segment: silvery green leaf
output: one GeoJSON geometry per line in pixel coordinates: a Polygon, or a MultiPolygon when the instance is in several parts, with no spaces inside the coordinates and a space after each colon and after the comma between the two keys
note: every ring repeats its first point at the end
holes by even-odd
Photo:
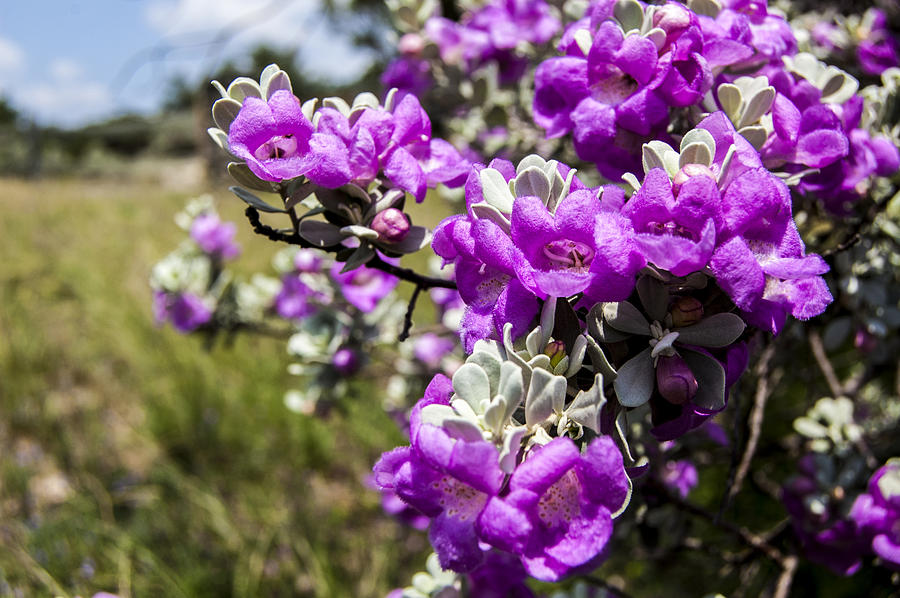
{"type": "Polygon", "coordinates": [[[526,425],[530,428],[543,422],[555,412],[561,413],[565,403],[567,382],[564,377],[554,375],[543,369],[534,369],[525,402],[525,411],[526,425]]]}
{"type": "Polygon", "coordinates": [[[877,485],[883,497],[889,501],[900,494],[900,468],[897,467],[897,458],[888,459],[887,465],[889,466],[878,480],[877,485]]]}
{"type": "Polygon", "coordinates": [[[303,103],[301,107],[301,111],[308,121],[312,121],[313,119],[318,101],[318,98],[311,98],[303,103]]]}
{"type": "Polygon", "coordinates": [[[711,165],[713,158],[713,154],[711,154],[708,146],[700,142],[696,142],[688,145],[680,154],[678,163],[679,169],[689,164],[698,164],[706,166],[711,165]]]}
{"type": "Polygon", "coordinates": [[[348,225],[339,229],[341,233],[346,236],[353,236],[362,239],[374,240],[378,239],[378,232],[372,229],[361,225],[348,225]]]}
{"type": "Polygon", "coordinates": [[[652,42],[658,51],[664,48],[667,37],[666,32],[658,27],[653,27],[643,35],[652,42]]]}
{"type": "Polygon", "coordinates": [[[725,113],[733,123],[739,119],[741,108],[743,101],[741,90],[736,85],[729,83],[723,83],[717,88],[716,92],[717,98],[725,113]]]}
{"type": "Polygon", "coordinates": [[[207,132],[212,139],[218,146],[226,151],[230,151],[228,141],[228,137],[227,133],[220,129],[216,127],[211,127],[207,129],[207,132]]]}
{"type": "Polygon", "coordinates": [[[566,378],[566,373],[568,369],[570,359],[568,355],[564,355],[559,361],[552,369],[553,374],[562,376],[566,378]]]}
{"type": "Polygon", "coordinates": [[[240,103],[247,97],[253,97],[261,99],[262,95],[258,82],[247,77],[238,77],[229,85],[227,90],[230,97],[240,103]]]}
{"type": "Polygon", "coordinates": [[[505,362],[501,365],[499,393],[508,399],[506,401],[507,411],[504,415],[504,422],[509,419],[522,401],[524,388],[523,382],[522,369],[511,362],[505,362]]]}
{"type": "Polygon", "coordinates": [[[271,63],[265,67],[261,73],[259,80],[259,84],[261,89],[265,89],[268,82],[275,73],[281,71],[280,67],[275,63],[271,63]]]}
{"type": "MultiPolygon", "coordinates": [[[[314,184],[306,180],[300,179],[296,179],[290,182],[286,190],[287,199],[285,201],[285,209],[288,210],[298,205],[307,205],[302,203],[312,195],[316,188],[314,184]]],[[[313,204],[314,208],[318,207],[324,209],[316,198],[313,204]]]]}
{"type": "Polygon", "coordinates": [[[507,399],[501,395],[496,395],[490,404],[484,406],[482,413],[483,421],[495,437],[499,435],[505,425],[504,416],[507,410],[507,399]]]}
{"type": "Polygon", "coordinates": [[[634,174],[630,173],[626,173],[622,175],[622,179],[631,186],[634,191],[640,190],[641,185],[637,178],[634,174]]]}
{"type": "Polygon", "coordinates": [[[384,245],[385,249],[399,253],[406,254],[418,251],[426,247],[430,244],[432,237],[431,231],[425,227],[414,225],[410,227],[407,234],[401,241],[384,245]]]}
{"type": "Polygon", "coordinates": [[[617,330],[604,321],[603,316],[603,303],[598,303],[593,306],[589,312],[587,320],[588,328],[588,333],[598,341],[612,343],[627,340],[631,335],[627,333],[617,330]]]}
{"type": "Polygon", "coordinates": [[[422,408],[420,415],[420,421],[424,424],[429,424],[437,426],[442,426],[444,421],[450,418],[458,417],[454,410],[449,405],[435,404],[431,404],[422,408]]]}
{"type": "Polygon", "coordinates": [[[680,336],[678,340],[681,344],[695,345],[713,348],[726,347],[736,341],[746,328],[746,324],[738,315],[731,313],[719,313],[704,318],[695,324],[678,329],[680,336]]]}
{"type": "Polygon", "coordinates": [[[516,167],[516,176],[517,176],[524,171],[529,168],[535,167],[542,170],[544,169],[548,162],[542,157],[536,154],[530,154],[520,160],[516,167]]]}
{"type": "Polygon", "coordinates": [[[840,76],[836,75],[829,79],[825,85],[828,90],[835,89],[829,93],[823,91],[822,101],[827,103],[840,104],[845,102],[855,95],[859,87],[858,81],[853,77],[848,74],[841,71],[840,76]]]}
{"type": "MultiPolygon", "coordinates": [[[[716,143],[711,133],[705,129],[697,128],[687,132],[682,139],[680,145],[680,150],[683,154],[687,148],[696,143],[700,143],[707,147],[710,156],[714,156],[716,152],[716,143]]],[[[701,163],[708,166],[708,162],[692,162],[695,163],[701,163]]]]}
{"type": "Polygon", "coordinates": [[[596,341],[591,337],[587,335],[587,350],[591,358],[591,362],[595,372],[603,375],[605,379],[612,380],[616,378],[617,374],[616,370],[612,367],[602,349],[596,341]]]}
{"type": "Polygon", "coordinates": [[[474,410],[478,410],[481,400],[491,401],[491,393],[490,382],[487,373],[480,367],[473,363],[465,363],[456,371],[452,377],[452,385],[457,397],[466,401],[474,410]]]}
{"type": "Polygon", "coordinates": [[[273,191],[271,182],[260,180],[249,168],[245,163],[239,162],[232,162],[227,165],[227,171],[232,178],[240,185],[259,191],[271,192],[273,191]]]}
{"type": "Polygon", "coordinates": [[[442,424],[442,427],[449,432],[452,437],[460,439],[467,442],[471,442],[480,441],[484,439],[481,429],[475,424],[469,420],[458,416],[445,419],[442,424]]]}
{"type": "Polygon", "coordinates": [[[542,352],[544,348],[544,344],[542,344],[542,327],[538,326],[529,333],[526,337],[525,346],[526,344],[526,349],[531,356],[536,355],[542,352]]]}
{"type": "Polygon", "coordinates": [[[621,26],[624,32],[635,30],[640,30],[643,22],[644,13],[640,3],[635,0],[618,0],[615,4],[613,10],[614,17],[621,26]]]}
{"type": "Polygon", "coordinates": [[[540,168],[534,167],[529,167],[516,177],[514,185],[515,189],[514,193],[515,197],[535,196],[541,199],[542,203],[546,206],[550,197],[551,186],[551,182],[540,168]]]}
{"type": "Polygon", "coordinates": [[[658,140],[653,140],[643,146],[651,148],[660,162],[660,166],[665,169],[671,178],[678,172],[679,168],[678,164],[679,158],[679,153],[666,143],[658,140]]]}
{"type": "Polygon", "coordinates": [[[389,112],[393,112],[394,107],[394,102],[396,101],[398,92],[397,88],[392,88],[386,93],[383,105],[384,109],[389,112]]]}
{"type": "Polygon", "coordinates": [[[648,275],[643,275],[637,280],[636,287],[640,301],[645,310],[651,319],[661,322],[665,319],[668,311],[669,295],[667,288],[660,280],[648,275]]]}
{"type": "Polygon", "coordinates": [[[614,387],[619,403],[626,407],[637,407],[647,402],[651,397],[655,384],[655,372],[651,356],[651,350],[649,347],[621,366],[617,372],[617,376],[614,382],[614,387]]]}
{"type": "Polygon", "coordinates": [[[212,115],[217,127],[227,133],[231,124],[237,116],[241,109],[242,105],[241,103],[231,98],[223,98],[218,100],[213,104],[212,115]]]}
{"type": "Polygon", "coordinates": [[[223,85],[217,80],[212,80],[211,85],[219,92],[221,97],[224,98],[228,97],[227,91],[223,85]]]}
{"type": "MultiPolygon", "coordinates": [[[[627,510],[633,495],[633,483],[630,476],[626,475],[626,479],[628,488],[627,492],[622,504],[618,509],[611,513],[611,518],[616,519],[627,510]]],[[[638,461],[634,463],[633,467],[644,467],[649,461],[646,456],[642,456],[638,461]]]]}
{"type": "Polygon", "coordinates": [[[339,111],[342,115],[347,116],[350,114],[351,109],[345,100],[339,97],[328,97],[322,100],[323,107],[328,107],[339,111]]]}
{"type": "Polygon", "coordinates": [[[580,391],[573,401],[565,411],[565,414],[572,420],[584,426],[589,428],[595,432],[600,433],[600,427],[598,421],[599,412],[606,403],[606,399],[603,393],[603,376],[600,374],[595,374],[594,383],[588,391],[580,391]]]}
{"type": "Polygon", "coordinates": [[[547,370],[549,372],[551,366],[551,362],[550,357],[544,354],[540,354],[535,356],[528,360],[528,366],[533,369],[537,369],[538,368],[547,370]]]}
{"type": "Polygon", "coordinates": [[[564,375],[568,378],[573,376],[582,368],[587,348],[588,342],[586,336],[582,334],[577,337],[573,348],[569,356],[569,363],[566,371],[564,375]]]}
{"type": "Polygon", "coordinates": [[[827,428],[818,422],[807,417],[801,417],[794,420],[793,427],[799,434],[809,438],[826,438],[828,434],[827,428]]]}
{"type": "Polygon", "coordinates": [[[361,106],[363,107],[377,109],[380,105],[378,98],[372,92],[362,92],[355,97],[353,101],[352,106],[354,109],[361,106]]]}
{"type": "Polygon", "coordinates": [[[662,157],[656,149],[649,144],[645,143],[642,147],[642,163],[645,174],[649,173],[653,168],[661,168],[665,169],[665,164],[662,157]]]}
{"type": "Polygon", "coordinates": [[[341,271],[343,273],[354,270],[367,263],[375,257],[375,251],[367,244],[363,244],[354,251],[344,265],[341,271]]]}
{"type": "Polygon", "coordinates": [[[279,70],[263,85],[261,87],[266,99],[270,99],[275,92],[284,90],[292,93],[292,88],[289,76],[283,71],[279,70]]]}
{"type": "Polygon", "coordinates": [[[678,332],[669,332],[657,341],[655,345],[652,346],[651,353],[651,358],[655,359],[661,355],[666,355],[670,356],[675,354],[675,351],[673,347],[675,341],[678,340],[679,334],[678,332]]]}
{"type": "Polygon", "coordinates": [[[540,327],[542,334],[540,345],[544,348],[548,343],[552,335],[556,319],[557,301],[550,297],[543,304],[540,316],[540,327]]]}
{"type": "Polygon", "coordinates": [[[691,10],[699,15],[707,16],[713,18],[717,16],[721,10],[721,4],[715,0],[688,0],[688,5],[691,10]]]}
{"type": "MultiPolygon", "coordinates": [[[[477,421],[479,416],[475,409],[468,403],[455,395],[450,399],[450,404],[457,414],[467,419],[477,421]]],[[[483,405],[488,403],[484,401],[478,405],[478,409],[481,409],[483,405]]]]}
{"type": "Polygon", "coordinates": [[[627,437],[626,431],[627,423],[627,413],[624,409],[617,414],[614,425],[615,433],[615,438],[621,449],[626,466],[631,466],[636,462],[631,450],[627,437]]]}
{"type": "MultiPolygon", "coordinates": [[[[482,369],[488,377],[489,385],[489,396],[493,396],[501,392],[502,362],[493,355],[493,354],[477,349],[466,359],[466,363],[474,364],[482,369]]],[[[513,367],[519,368],[513,364],[513,367]]]]}
{"type": "Polygon", "coordinates": [[[813,55],[807,52],[802,52],[792,56],[783,56],[782,59],[789,70],[805,78],[812,83],[816,83],[817,76],[823,67],[822,63],[813,55]]]}
{"type": "Polygon", "coordinates": [[[496,224],[508,235],[511,229],[511,223],[509,217],[505,214],[501,213],[498,209],[484,202],[480,202],[471,206],[472,213],[476,218],[490,220],[496,224]]]}
{"type": "Polygon", "coordinates": [[[479,174],[484,201],[504,214],[511,214],[514,198],[507,182],[499,171],[491,168],[484,168],[479,174]]]}
{"type": "Polygon", "coordinates": [[[503,446],[500,452],[499,459],[499,463],[501,470],[505,473],[510,474],[515,468],[516,462],[522,439],[528,431],[527,426],[517,426],[506,430],[503,439],[503,446]]]}
{"type": "Polygon", "coordinates": [[[739,123],[736,124],[736,128],[742,128],[758,122],[761,117],[769,111],[774,101],[776,93],[774,87],[769,86],[757,91],[755,95],[748,100],[739,123]]]}
{"type": "Polygon", "coordinates": [[[746,126],[739,129],[738,132],[741,135],[758,151],[760,150],[767,140],[768,134],[765,127],[757,125],[755,126],[746,126]]]}
{"type": "Polygon", "coordinates": [[[284,209],[272,206],[248,191],[238,186],[232,186],[228,188],[243,201],[258,210],[263,212],[274,213],[285,213],[284,209]]]}
{"type": "Polygon", "coordinates": [[[725,188],[731,181],[731,175],[732,177],[731,169],[736,149],[734,145],[731,145],[727,151],[725,158],[724,158],[717,177],[717,184],[720,189],[725,188]]]}
{"type": "Polygon", "coordinates": [[[575,41],[579,48],[586,57],[590,52],[593,40],[593,38],[589,30],[585,29],[580,29],[575,32],[574,37],[575,41]]]}
{"type": "Polygon", "coordinates": [[[394,208],[402,210],[405,202],[405,192],[398,189],[391,189],[379,198],[366,213],[366,219],[373,217],[379,212],[383,211],[390,208],[394,208]]]}
{"type": "Polygon", "coordinates": [[[721,364],[715,359],[704,354],[682,348],[680,354],[691,370],[698,382],[698,390],[691,402],[695,405],[709,411],[719,411],[725,407],[725,373],[721,364]]]}
{"type": "Polygon", "coordinates": [[[617,330],[628,333],[649,336],[650,334],[650,324],[639,310],[630,303],[626,301],[620,302],[612,302],[604,303],[602,309],[602,314],[604,321],[617,330]]]}
{"type": "Polygon", "coordinates": [[[527,362],[518,355],[514,348],[511,336],[512,324],[508,322],[503,326],[503,346],[506,353],[506,357],[521,368],[523,373],[523,384],[528,387],[531,377],[531,368],[527,362]]]}

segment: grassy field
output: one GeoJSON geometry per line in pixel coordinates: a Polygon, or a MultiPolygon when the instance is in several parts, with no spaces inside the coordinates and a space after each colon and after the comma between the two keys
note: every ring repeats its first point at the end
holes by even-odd
{"type": "MultiPolygon", "coordinates": [[[[129,596],[377,596],[403,583],[423,564],[427,540],[382,516],[378,496],[362,484],[378,454],[404,440],[366,387],[356,387],[344,405],[325,419],[312,419],[286,411],[281,398],[290,384],[283,341],[240,337],[234,346],[204,351],[200,340],[153,326],[147,277],[151,266],[183,238],[171,218],[200,188],[175,193],[151,180],[91,181],[69,180],[36,181],[0,180],[0,256],[0,524],[0,596],[89,596],[101,590],[129,596]]],[[[243,228],[238,238],[244,248],[243,267],[265,267],[275,248],[243,228]]],[[[241,206],[220,185],[216,193],[223,218],[241,221],[241,206]]]]}

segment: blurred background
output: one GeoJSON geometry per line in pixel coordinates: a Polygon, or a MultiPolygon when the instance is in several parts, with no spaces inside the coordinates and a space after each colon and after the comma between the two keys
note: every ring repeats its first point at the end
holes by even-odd
{"type": "MultiPolygon", "coordinates": [[[[190,197],[212,192],[224,220],[243,221],[242,206],[227,190],[223,155],[207,137],[210,104],[217,94],[208,82],[258,73],[274,61],[289,73],[298,97],[352,95],[364,89],[379,90],[378,75],[392,49],[384,5],[378,1],[256,0],[62,0],[0,3],[0,399],[0,596],[86,596],[105,590],[121,596],[376,596],[404,583],[423,565],[427,539],[410,534],[382,514],[379,497],[363,484],[380,452],[404,440],[367,387],[351,387],[351,398],[324,420],[287,413],[282,399],[289,383],[284,340],[240,337],[233,346],[204,348],[202,341],[153,324],[149,269],[184,238],[172,219],[190,197]]],[[[248,272],[266,270],[277,247],[239,226],[240,266],[248,272]]]]}

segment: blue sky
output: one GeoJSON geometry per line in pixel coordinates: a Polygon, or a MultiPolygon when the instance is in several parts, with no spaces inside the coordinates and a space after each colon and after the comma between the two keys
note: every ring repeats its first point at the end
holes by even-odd
{"type": "Polygon", "coordinates": [[[214,70],[222,61],[241,56],[249,47],[262,42],[281,47],[301,47],[301,59],[311,73],[350,78],[367,66],[369,58],[348,47],[318,13],[318,0],[1,0],[0,5],[0,95],[7,97],[18,110],[44,124],[74,126],[126,111],[151,111],[159,106],[168,81],[180,74],[194,79],[214,70]],[[218,33],[223,33],[220,43],[212,43],[218,33]]]}

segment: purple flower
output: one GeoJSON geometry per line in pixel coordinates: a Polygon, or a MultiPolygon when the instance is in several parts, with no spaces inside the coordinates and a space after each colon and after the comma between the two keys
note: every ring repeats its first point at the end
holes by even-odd
{"type": "Polygon", "coordinates": [[[425,333],[415,339],[413,343],[413,354],[415,358],[425,364],[425,366],[431,370],[435,370],[439,367],[443,357],[453,351],[456,346],[454,342],[449,339],[439,336],[433,333],[425,333]]]}
{"type": "Polygon", "coordinates": [[[428,62],[424,59],[412,56],[399,56],[389,63],[381,77],[381,83],[387,89],[396,88],[402,93],[409,93],[420,96],[430,88],[433,84],[428,62]]]}
{"type": "Polygon", "coordinates": [[[621,455],[610,437],[600,437],[590,443],[583,455],[569,437],[559,437],[540,448],[535,448],[527,459],[515,469],[509,481],[509,492],[503,496],[491,498],[478,521],[482,537],[498,548],[520,555],[527,571],[531,576],[544,581],[557,581],[576,570],[594,566],[600,562],[613,530],[612,515],[621,509],[628,497],[630,490],[621,455]]]}
{"type": "Polygon", "coordinates": [[[339,286],[344,297],[349,303],[364,313],[368,313],[374,310],[380,300],[387,296],[399,282],[396,277],[379,270],[362,266],[351,271],[342,273],[343,263],[335,263],[331,270],[331,276],[339,286]]]}
{"type": "Polygon", "coordinates": [[[313,134],[313,126],[302,113],[299,100],[288,91],[279,89],[267,102],[259,98],[247,96],[239,113],[231,124],[228,133],[229,148],[234,155],[245,160],[248,166],[255,175],[264,180],[277,182],[306,174],[312,165],[306,155],[311,151],[310,140],[313,134]]]}
{"type": "Polygon", "coordinates": [[[162,291],[155,291],[153,304],[155,318],[158,323],[170,321],[175,329],[183,333],[191,332],[212,320],[212,312],[201,298],[189,292],[175,293],[169,293],[162,291]]]}
{"type": "Polygon", "coordinates": [[[503,474],[499,466],[499,453],[492,443],[482,440],[454,436],[445,428],[421,422],[421,412],[425,406],[433,404],[448,405],[452,387],[449,379],[439,374],[430,383],[423,397],[414,408],[410,418],[411,446],[398,448],[384,454],[374,468],[375,482],[380,488],[393,491],[408,504],[433,519],[429,532],[429,538],[439,558],[442,568],[463,572],[472,570],[482,562],[483,556],[476,530],[476,521],[488,499],[500,490],[503,474]]]}
{"type": "Polygon", "coordinates": [[[876,8],[869,8],[863,18],[863,22],[868,24],[868,29],[864,28],[860,33],[861,39],[857,48],[857,54],[862,70],[866,73],[872,75],[879,75],[888,68],[900,66],[900,58],[898,58],[898,42],[887,26],[887,20],[884,12],[876,8]]]}
{"type": "Polygon", "coordinates": [[[216,214],[204,213],[197,216],[192,223],[190,233],[192,238],[205,253],[224,259],[230,259],[236,257],[240,254],[240,246],[235,243],[233,239],[236,232],[236,225],[231,222],[221,222],[216,214]]]}
{"type": "Polygon", "coordinates": [[[274,306],[277,313],[285,319],[298,319],[311,315],[315,310],[315,300],[317,295],[303,280],[299,274],[288,274],[283,277],[281,289],[274,300],[274,306]]]}
{"type": "Polygon", "coordinates": [[[689,460],[679,460],[677,461],[667,461],[661,474],[662,481],[666,486],[680,495],[682,499],[686,498],[690,492],[698,483],[698,473],[695,466],[689,460]]]}
{"type": "Polygon", "coordinates": [[[887,464],[877,470],[868,482],[868,491],[857,497],[849,516],[865,535],[866,539],[871,542],[872,551],[894,569],[900,568],[900,460],[890,460],[887,464]]]}

